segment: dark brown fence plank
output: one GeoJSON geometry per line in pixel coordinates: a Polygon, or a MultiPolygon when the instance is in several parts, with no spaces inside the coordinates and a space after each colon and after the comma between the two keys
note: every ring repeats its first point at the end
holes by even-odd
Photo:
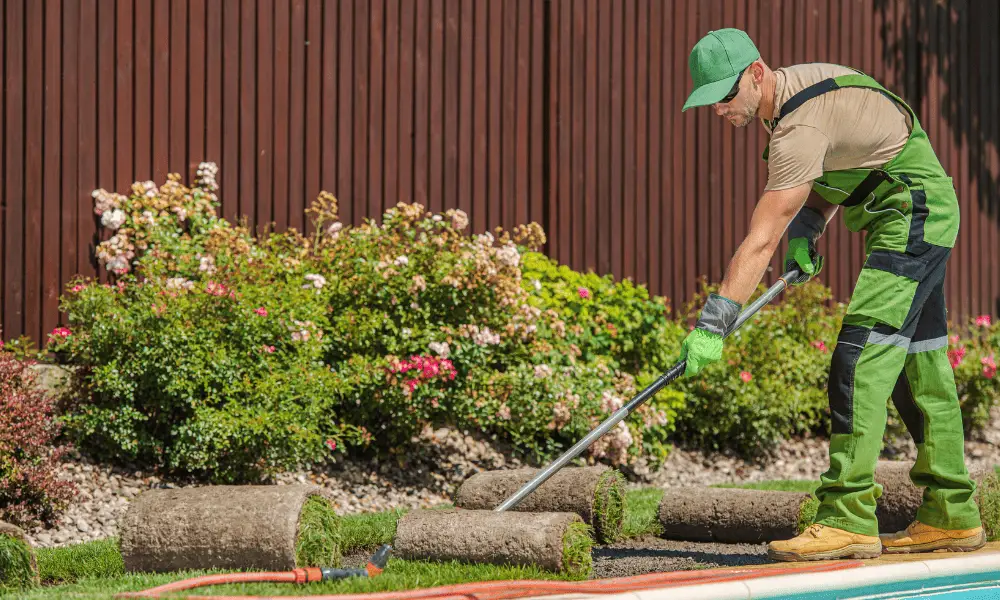
{"type": "MultiPolygon", "coordinates": [[[[472,209],[473,153],[473,138],[475,133],[472,118],[475,102],[473,94],[473,63],[475,59],[475,45],[473,39],[474,20],[476,7],[474,0],[462,0],[459,8],[460,16],[460,46],[459,53],[460,59],[458,117],[459,128],[458,171],[456,175],[458,179],[458,195],[456,207],[470,215],[472,209]]],[[[484,44],[486,40],[480,40],[480,45],[484,44]]]]}
{"type": "Polygon", "coordinates": [[[164,181],[167,170],[168,81],[169,39],[169,7],[167,3],[160,3],[150,6],[142,6],[144,3],[136,3],[137,27],[136,40],[138,45],[140,39],[148,37],[149,41],[143,41],[143,54],[148,53],[148,57],[140,59],[144,64],[137,64],[137,70],[150,73],[151,77],[144,77],[143,81],[137,80],[137,87],[145,84],[144,89],[137,89],[136,106],[149,106],[141,115],[137,112],[137,123],[143,122],[151,124],[151,131],[137,131],[137,139],[144,139],[149,141],[149,153],[144,154],[148,166],[138,167],[147,169],[145,178],[155,181],[159,186],[164,181]],[[144,117],[146,121],[139,121],[144,117]]]}
{"type": "Polygon", "coordinates": [[[238,209],[240,218],[246,217],[253,231],[260,224],[255,211],[255,192],[258,190],[256,172],[257,133],[256,129],[257,97],[257,80],[258,72],[256,67],[257,31],[257,9],[255,1],[251,0],[241,4],[240,21],[240,151],[239,165],[240,171],[239,202],[238,209]]]}
{"type": "Polygon", "coordinates": [[[564,252],[566,247],[562,245],[560,238],[568,229],[561,220],[561,211],[565,212],[568,200],[563,181],[568,178],[568,133],[570,125],[562,108],[568,103],[568,94],[563,95],[571,75],[568,65],[568,57],[562,49],[566,36],[564,29],[566,13],[563,3],[558,0],[546,5],[547,49],[547,63],[545,75],[549,78],[547,93],[548,106],[547,131],[546,186],[543,208],[546,212],[544,226],[548,242],[542,250],[558,262],[565,262],[564,252]]]}
{"type": "MultiPolygon", "coordinates": [[[[46,335],[60,322],[59,307],[59,297],[62,291],[64,281],[61,277],[62,244],[56,240],[62,239],[61,223],[62,173],[60,162],[63,153],[61,144],[62,96],[62,55],[57,47],[44,53],[45,64],[44,69],[44,180],[42,193],[44,238],[46,242],[41,249],[42,259],[41,263],[43,290],[41,323],[42,335],[46,335]]],[[[45,7],[45,41],[62,38],[62,8],[60,2],[46,2],[45,7]]],[[[0,55],[4,51],[0,43],[0,55]]],[[[43,338],[39,337],[36,341],[40,343],[43,338]]],[[[2,337],[8,337],[5,330],[2,337]]]]}
{"type": "Polygon", "coordinates": [[[418,82],[418,85],[428,85],[429,118],[428,137],[428,193],[427,202],[423,206],[434,213],[440,211],[443,195],[444,163],[444,122],[443,103],[444,80],[444,0],[430,0],[429,31],[429,77],[418,82]]]}
{"type": "Polygon", "coordinates": [[[585,261],[584,253],[586,232],[585,206],[588,193],[586,164],[588,156],[594,153],[584,146],[589,136],[585,125],[589,123],[588,72],[589,50],[586,44],[588,4],[578,1],[571,2],[572,20],[572,86],[572,128],[571,137],[572,189],[570,201],[572,208],[570,226],[572,231],[571,238],[571,258],[566,262],[576,268],[581,268],[585,261]]]}
{"type": "MultiPolygon", "coordinates": [[[[480,221],[485,222],[487,197],[489,113],[488,108],[492,97],[488,87],[489,76],[488,67],[488,52],[491,42],[491,31],[489,17],[489,6],[483,3],[473,1],[474,18],[473,121],[474,136],[473,181],[473,200],[470,206],[469,217],[472,231],[480,232],[480,221]]],[[[401,107],[403,99],[401,95],[401,107]]]]}
{"type": "MultiPolygon", "coordinates": [[[[237,222],[240,216],[241,178],[240,160],[241,104],[240,34],[241,14],[241,0],[226,0],[223,6],[223,64],[222,75],[223,79],[222,96],[222,163],[220,167],[220,197],[222,204],[222,214],[232,222],[237,222]]],[[[139,105],[137,98],[137,110],[139,105]]]]}
{"type": "Polygon", "coordinates": [[[610,32],[611,42],[608,66],[610,82],[610,112],[606,117],[610,120],[604,125],[610,129],[610,178],[609,187],[602,201],[604,223],[609,225],[606,231],[605,246],[609,247],[610,263],[600,267],[602,272],[622,273],[622,247],[621,234],[622,230],[623,158],[622,148],[623,144],[623,81],[622,72],[624,36],[623,27],[623,4],[619,2],[611,4],[610,32]]]}
{"type": "Polygon", "coordinates": [[[414,131],[413,154],[414,158],[413,175],[413,202],[428,207],[429,177],[428,161],[429,151],[429,88],[428,83],[430,64],[430,6],[428,1],[416,3],[415,20],[415,75],[413,79],[414,93],[414,115],[413,119],[414,131]]]}
{"type": "MultiPolygon", "coordinates": [[[[306,84],[304,91],[304,135],[299,138],[304,161],[303,186],[294,206],[296,216],[316,200],[321,189],[340,195],[338,178],[340,166],[338,162],[339,152],[337,148],[338,117],[337,50],[337,44],[344,34],[350,39],[350,32],[338,27],[339,16],[336,4],[323,3],[319,0],[310,0],[305,7],[305,20],[304,39],[308,41],[304,54],[304,76],[306,84]]],[[[311,221],[302,212],[303,231],[312,231],[311,221]]],[[[349,195],[344,195],[338,206],[343,221],[345,200],[349,200],[349,195]]]]}
{"type": "Polygon", "coordinates": [[[457,207],[458,203],[459,151],[459,79],[460,75],[459,48],[459,7],[458,0],[446,0],[443,9],[443,57],[439,68],[443,68],[442,76],[443,82],[442,146],[443,154],[441,200],[440,209],[457,207]]]}
{"type": "Polygon", "coordinates": [[[188,13],[188,72],[187,76],[188,84],[187,101],[188,105],[186,163],[182,174],[187,182],[193,180],[198,164],[206,160],[206,116],[206,37],[207,17],[205,0],[189,0],[188,13]]]}
{"type": "Polygon", "coordinates": [[[370,4],[369,27],[369,79],[370,91],[368,115],[368,130],[369,149],[366,162],[367,174],[366,186],[368,201],[364,209],[366,216],[380,220],[383,211],[382,172],[384,168],[382,156],[384,102],[383,89],[385,51],[384,28],[385,11],[384,0],[372,0],[370,4]]]}
{"type": "Polygon", "coordinates": [[[394,202],[413,202],[414,143],[414,121],[415,33],[415,3],[400,0],[400,34],[399,79],[399,119],[398,148],[396,160],[398,165],[398,193],[394,202]]]}
{"type": "Polygon", "coordinates": [[[41,311],[42,283],[40,266],[44,235],[42,227],[43,159],[43,79],[42,75],[44,47],[44,6],[38,2],[28,2],[25,8],[25,49],[24,53],[25,85],[24,100],[25,104],[24,133],[24,196],[25,200],[24,229],[24,322],[25,334],[37,340],[41,337],[41,311]]]}
{"type": "Polygon", "coordinates": [[[638,281],[648,282],[647,223],[649,197],[647,184],[648,171],[647,154],[648,92],[647,83],[649,78],[648,67],[648,47],[649,9],[647,0],[639,0],[635,15],[636,55],[636,88],[634,101],[636,105],[635,140],[635,166],[631,171],[635,178],[635,214],[633,223],[626,229],[626,240],[631,240],[630,245],[634,250],[633,278],[638,281]]]}
{"type": "Polygon", "coordinates": [[[272,218],[278,231],[287,230],[289,223],[288,173],[289,169],[289,135],[290,127],[289,118],[290,80],[290,6],[285,2],[277,2],[274,9],[274,59],[273,74],[274,78],[273,105],[273,182],[272,193],[273,211],[272,218]]]}
{"type": "MultiPolygon", "coordinates": [[[[517,194],[515,189],[516,183],[515,171],[516,167],[516,125],[517,47],[517,0],[506,0],[502,3],[504,7],[503,22],[503,47],[501,93],[503,108],[502,112],[501,145],[502,150],[501,173],[501,194],[497,201],[500,218],[499,222],[492,221],[488,224],[492,227],[500,226],[510,229],[514,220],[517,194]]],[[[431,125],[432,129],[435,122],[432,109],[431,125]]]]}
{"type": "Polygon", "coordinates": [[[256,141],[254,148],[256,175],[256,187],[254,196],[256,200],[255,220],[258,232],[270,228],[272,218],[272,168],[274,159],[273,148],[273,16],[274,0],[257,0],[256,39],[256,117],[256,141]]]}
{"type": "Polygon", "coordinates": [[[223,57],[222,53],[223,29],[223,21],[222,17],[223,3],[219,0],[212,0],[207,3],[206,7],[205,88],[205,160],[213,162],[222,168],[222,134],[223,112],[222,105],[223,57]]]}
{"type": "MultiPolygon", "coordinates": [[[[129,2],[116,2],[115,68],[115,179],[110,182],[101,182],[101,186],[126,195],[135,175],[134,162],[135,149],[133,145],[134,128],[133,100],[135,92],[135,61],[134,56],[136,48],[134,44],[133,5],[129,2]]],[[[47,38],[51,39],[51,34],[47,33],[47,38]]],[[[51,230],[46,226],[47,232],[51,230]]]]}
{"type": "Polygon", "coordinates": [[[24,113],[24,46],[25,6],[24,0],[15,0],[5,3],[4,27],[5,111],[4,203],[5,207],[3,251],[4,272],[3,333],[9,339],[18,337],[26,333],[24,326],[24,239],[23,232],[25,211],[24,176],[24,136],[22,124],[24,113]]]}
{"type": "Polygon", "coordinates": [[[545,166],[546,160],[544,143],[546,139],[545,126],[543,122],[543,114],[545,110],[543,90],[545,86],[543,69],[545,68],[543,61],[546,53],[545,41],[546,17],[544,4],[530,1],[529,6],[532,11],[530,24],[531,30],[531,71],[530,86],[529,163],[530,167],[528,207],[528,220],[535,222],[544,227],[546,223],[543,195],[545,191],[545,166]]]}
{"type": "MultiPolygon", "coordinates": [[[[306,76],[306,60],[307,48],[319,53],[320,42],[311,42],[307,37],[307,5],[305,0],[292,0],[290,11],[289,93],[288,176],[287,189],[289,226],[305,232],[306,216],[304,212],[305,206],[314,200],[315,196],[309,197],[306,187],[305,158],[305,149],[307,136],[306,119],[306,90],[320,89],[320,82],[306,76]]],[[[318,189],[319,174],[312,176],[318,189]]],[[[335,172],[335,164],[328,164],[327,169],[335,172]]],[[[313,120],[311,129],[318,129],[313,120]]],[[[330,115],[330,120],[335,122],[335,117],[330,115]]],[[[327,126],[324,120],[323,129],[327,126]]],[[[331,136],[334,143],[335,136],[331,136]]]]}
{"type": "Polygon", "coordinates": [[[170,4],[169,41],[169,77],[168,81],[169,107],[167,131],[169,140],[167,171],[179,173],[184,181],[188,179],[186,151],[187,147],[186,139],[187,135],[186,125],[187,117],[187,85],[188,79],[187,66],[187,28],[188,22],[187,1],[175,1],[170,4]]]}
{"type": "Polygon", "coordinates": [[[636,205],[640,200],[636,196],[635,176],[636,170],[635,134],[636,116],[635,78],[636,58],[636,47],[635,0],[629,0],[623,4],[624,13],[623,22],[624,53],[622,57],[623,87],[622,93],[623,127],[622,152],[622,192],[617,202],[622,214],[621,226],[617,230],[620,237],[616,245],[622,248],[622,263],[617,275],[622,278],[635,278],[634,256],[635,230],[635,213],[636,205]]]}
{"type": "Polygon", "coordinates": [[[80,4],[80,31],[88,34],[80,36],[77,56],[79,73],[78,87],[79,115],[78,123],[76,188],[67,200],[75,204],[77,212],[77,257],[75,268],[77,273],[88,276],[96,274],[90,256],[90,250],[95,232],[92,192],[96,188],[97,164],[95,155],[97,132],[97,57],[96,40],[93,34],[97,27],[97,0],[83,0],[80,4]]]}
{"type": "Polygon", "coordinates": [[[650,289],[662,294],[665,284],[665,279],[661,273],[662,256],[660,248],[665,237],[660,220],[666,211],[665,198],[661,190],[661,181],[665,175],[661,166],[660,144],[670,139],[668,135],[663,135],[660,129],[669,127],[666,112],[671,109],[663,102],[661,95],[662,70],[664,65],[662,58],[663,46],[669,44],[671,36],[663,28],[663,4],[653,0],[648,2],[648,89],[648,217],[644,223],[640,219],[639,224],[645,231],[645,242],[638,243],[638,251],[648,255],[648,278],[650,289]]]}
{"type": "Polygon", "coordinates": [[[513,201],[514,209],[513,220],[505,225],[508,228],[527,221],[528,213],[529,183],[529,152],[530,72],[531,41],[530,36],[530,5],[524,0],[515,0],[517,15],[516,60],[515,80],[516,90],[514,108],[516,128],[514,179],[515,183],[513,201]]]}
{"type": "Polygon", "coordinates": [[[501,166],[502,96],[502,68],[503,3],[498,1],[488,3],[489,9],[488,29],[489,33],[488,70],[489,70],[488,85],[488,157],[487,197],[483,211],[476,210],[473,223],[475,232],[479,233],[487,230],[501,218],[499,211],[502,201],[501,166]]]}
{"type": "Polygon", "coordinates": [[[395,206],[399,201],[399,175],[400,165],[398,149],[400,142],[399,132],[400,110],[407,105],[400,104],[400,0],[387,0],[386,9],[386,26],[385,39],[386,47],[385,68],[384,111],[385,115],[384,132],[385,136],[383,177],[384,208],[395,206]]]}

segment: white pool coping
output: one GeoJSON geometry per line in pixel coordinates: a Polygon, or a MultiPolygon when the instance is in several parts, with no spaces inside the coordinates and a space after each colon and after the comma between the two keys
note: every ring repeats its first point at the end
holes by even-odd
{"type": "Polygon", "coordinates": [[[738,581],[698,584],[636,591],[614,594],[589,595],[589,597],[609,600],[748,600],[859,588],[875,585],[921,580],[938,577],[957,576],[1000,571],[1000,553],[992,552],[987,554],[959,555],[954,558],[909,561],[886,565],[864,566],[835,571],[768,576],[738,581]]]}

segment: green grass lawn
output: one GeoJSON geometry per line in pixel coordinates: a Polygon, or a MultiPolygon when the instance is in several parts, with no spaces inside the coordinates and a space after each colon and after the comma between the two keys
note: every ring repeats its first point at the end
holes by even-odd
{"type": "MultiPolygon", "coordinates": [[[[61,548],[45,548],[37,550],[42,588],[0,594],[2,599],[48,600],[67,598],[84,600],[111,599],[114,594],[125,591],[137,591],[170,582],[221,571],[195,571],[166,574],[126,574],[117,547],[117,540],[113,538],[61,548]]],[[[559,575],[529,567],[504,567],[458,563],[432,563],[392,558],[383,574],[376,578],[312,584],[300,587],[280,584],[248,584],[217,586],[196,589],[198,595],[291,595],[355,593],[411,589],[477,581],[523,579],[561,579],[559,575]]],[[[398,509],[381,513],[350,515],[343,518],[340,532],[343,555],[372,552],[378,545],[392,542],[398,518],[406,511],[398,509]]],[[[623,534],[627,538],[660,534],[657,512],[663,491],[656,488],[629,490],[623,534]]],[[[731,487],[811,492],[819,482],[803,481],[772,481],[731,487]]]]}

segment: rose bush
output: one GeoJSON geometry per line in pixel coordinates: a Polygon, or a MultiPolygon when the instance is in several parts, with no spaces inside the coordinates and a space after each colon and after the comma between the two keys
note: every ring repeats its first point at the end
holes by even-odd
{"type": "MultiPolygon", "coordinates": [[[[552,459],[678,361],[678,349],[711,286],[678,310],[633,282],[575,272],[538,253],[546,238],[537,223],[474,235],[462,210],[429,213],[420,205],[402,203],[356,227],[340,223],[336,198],[324,191],[307,210],[312,227],[257,236],[218,217],[214,164],[201,165],[193,188],[172,173],[162,186],[139,181],[127,196],[96,190],[96,211],[114,236],[98,248],[98,257],[113,275],[107,285],[81,278],[69,282],[61,303],[69,323],[52,332],[47,346],[77,363],[77,399],[63,415],[69,434],[84,447],[100,455],[225,481],[253,480],[280,469],[328,460],[331,450],[403,455],[427,427],[450,426],[490,436],[534,461],[552,459]]],[[[822,285],[815,282],[789,290],[728,339],[723,360],[696,378],[675,381],[589,449],[588,459],[620,466],[640,458],[655,462],[665,459],[672,442],[753,455],[792,435],[829,431],[826,378],[843,311],[822,285]]],[[[979,426],[997,398],[995,371],[996,327],[980,322],[976,335],[954,343],[968,354],[955,370],[970,426],[979,426]]]]}

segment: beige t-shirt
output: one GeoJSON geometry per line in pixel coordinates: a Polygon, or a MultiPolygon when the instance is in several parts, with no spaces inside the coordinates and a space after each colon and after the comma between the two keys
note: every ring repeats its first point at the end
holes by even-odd
{"type": "MultiPolygon", "coordinates": [[[[783,117],[771,135],[769,146],[767,190],[787,189],[816,179],[825,171],[853,168],[871,168],[883,165],[897,155],[907,140],[911,125],[909,116],[903,108],[878,91],[864,88],[844,88],[825,93],[804,103],[783,117]]],[[[848,68],[832,64],[812,63],[776,69],[775,116],[789,98],[806,87],[832,77],[857,73],[848,68]]]]}

